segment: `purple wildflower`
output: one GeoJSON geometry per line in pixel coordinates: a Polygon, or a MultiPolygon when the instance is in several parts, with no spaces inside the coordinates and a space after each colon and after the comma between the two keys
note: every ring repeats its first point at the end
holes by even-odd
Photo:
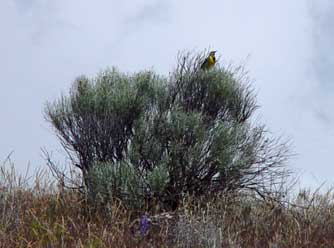
{"type": "Polygon", "coordinates": [[[142,237],[144,237],[148,231],[150,227],[150,221],[147,215],[145,214],[141,217],[140,222],[140,233],[142,237]]]}

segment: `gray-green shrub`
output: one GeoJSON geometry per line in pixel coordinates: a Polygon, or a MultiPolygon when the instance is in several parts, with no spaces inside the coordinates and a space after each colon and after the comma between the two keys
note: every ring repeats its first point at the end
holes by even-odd
{"type": "Polygon", "coordinates": [[[257,107],[253,93],[241,71],[216,66],[213,70],[203,71],[198,68],[204,56],[194,56],[186,54],[179,57],[176,69],[167,77],[158,75],[151,71],[129,74],[122,73],[115,69],[103,71],[95,78],[80,77],[76,79],[69,94],[52,103],[47,103],[46,116],[54,128],[59,139],[75,165],[82,170],[85,185],[93,195],[104,194],[104,200],[116,197],[135,205],[142,205],[153,198],[165,206],[175,208],[183,195],[190,194],[197,196],[231,190],[248,189],[254,190],[261,195],[266,194],[266,184],[274,185],[281,182],[285,175],[281,167],[288,154],[287,146],[278,140],[266,137],[265,127],[252,124],[251,117],[257,107]]]}

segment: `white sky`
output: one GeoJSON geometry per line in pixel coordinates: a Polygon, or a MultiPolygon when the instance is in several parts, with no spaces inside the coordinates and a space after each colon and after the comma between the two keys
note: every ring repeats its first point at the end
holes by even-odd
{"type": "MultiPolygon", "coordinates": [[[[22,170],[30,163],[33,169],[44,165],[40,150],[41,146],[57,152],[60,148],[49,124],[44,121],[43,110],[46,101],[56,99],[63,92],[67,92],[74,78],[82,74],[92,76],[101,70],[114,65],[124,71],[136,71],[149,68],[166,75],[173,68],[178,50],[200,50],[211,48],[218,50],[222,64],[235,63],[242,64],[249,55],[246,65],[258,95],[258,102],[261,107],[257,113],[261,122],[266,124],[275,136],[283,135],[293,140],[296,157],[290,161],[290,166],[302,172],[302,185],[316,186],[326,180],[330,186],[334,181],[331,176],[334,172],[332,158],[334,150],[334,69],[334,2],[329,0],[278,0],[274,1],[258,0],[249,1],[239,0],[222,0],[210,1],[144,0],[120,1],[102,0],[98,1],[78,0],[1,0],[0,5],[0,115],[2,119],[0,123],[0,162],[14,149],[12,157],[18,170],[22,170]]],[[[58,154],[57,158],[61,161],[64,154],[58,154]]]]}

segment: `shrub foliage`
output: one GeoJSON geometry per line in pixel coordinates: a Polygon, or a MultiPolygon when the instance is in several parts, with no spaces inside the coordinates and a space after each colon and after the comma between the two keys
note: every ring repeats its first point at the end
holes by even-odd
{"type": "Polygon", "coordinates": [[[81,169],[85,186],[94,197],[101,196],[105,201],[117,197],[137,206],[141,206],[153,198],[165,206],[175,207],[185,193],[197,196],[224,191],[247,189],[255,190],[261,195],[265,195],[268,182],[272,186],[280,182],[285,175],[281,166],[287,157],[287,147],[277,139],[267,137],[265,126],[252,124],[252,116],[257,107],[254,95],[242,70],[217,66],[213,70],[205,71],[198,69],[205,55],[180,54],[175,70],[166,78],[151,71],[147,71],[131,74],[120,73],[117,69],[105,70],[94,78],[80,77],[75,80],[69,94],[52,103],[48,103],[46,109],[46,118],[52,124],[61,143],[75,166],[81,169]]]}

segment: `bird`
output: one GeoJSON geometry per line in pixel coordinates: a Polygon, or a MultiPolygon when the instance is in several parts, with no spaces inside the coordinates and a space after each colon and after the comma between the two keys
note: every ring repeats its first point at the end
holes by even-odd
{"type": "Polygon", "coordinates": [[[216,59],[215,55],[216,51],[212,51],[208,54],[210,55],[205,59],[200,68],[204,70],[208,70],[212,68],[215,64],[216,63],[216,59]]]}

